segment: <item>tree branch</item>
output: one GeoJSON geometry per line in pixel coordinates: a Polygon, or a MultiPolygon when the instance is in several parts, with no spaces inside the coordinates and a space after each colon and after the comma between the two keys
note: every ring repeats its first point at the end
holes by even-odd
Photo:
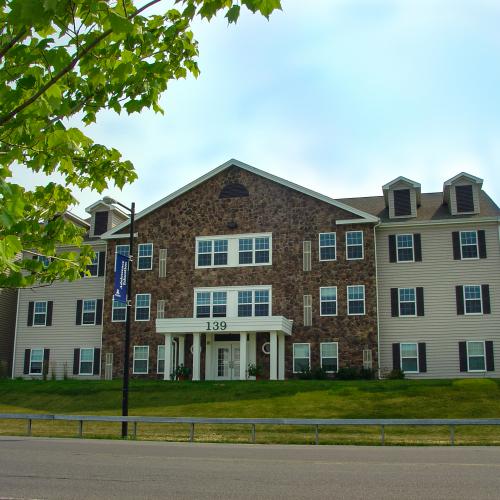
{"type": "Polygon", "coordinates": [[[4,46],[0,49],[0,61],[2,60],[5,55],[18,41],[22,39],[27,32],[26,28],[22,28],[21,31],[4,46]]]}

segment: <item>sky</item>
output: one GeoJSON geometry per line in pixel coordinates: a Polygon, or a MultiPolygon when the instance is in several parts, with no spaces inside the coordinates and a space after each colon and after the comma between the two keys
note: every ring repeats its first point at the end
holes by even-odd
{"type": "MultiPolygon", "coordinates": [[[[334,198],[381,195],[381,185],[401,175],[421,183],[423,192],[441,191],[443,182],[463,170],[484,179],[483,187],[500,205],[500,0],[282,0],[283,11],[274,13],[268,21],[261,16],[244,13],[236,25],[228,26],[224,18],[194,23],[193,31],[199,43],[201,76],[171,83],[161,102],[166,115],[149,112],[132,115],[101,112],[97,123],[84,129],[97,142],[118,148],[135,166],[139,179],[121,191],[111,187],[103,195],[111,195],[127,205],[134,201],[139,211],[228,160],[234,158],[334,198]]],[[[74,192],[80,203],[73,211],[79,215],[102,195],[90,191],[74,192]]],[[[14,179],[28,187],[47,180],[19,169],[14,179]]]]}

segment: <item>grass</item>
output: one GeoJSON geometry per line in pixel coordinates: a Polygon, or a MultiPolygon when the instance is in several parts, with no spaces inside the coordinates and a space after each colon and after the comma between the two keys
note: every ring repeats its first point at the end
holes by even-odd
{"type": "MultiPolygon", "coordinates": [[[[452,380],[335,381],[235,382],[173,382],[132,380],[130,390],[130,415],[212,417],[385,418],[498,418],[500,414],[500,380],[488,379],[452,380]]],[[[121,381],[42,381],[0,380],[0,413],[50,413],[119,415],[121,407],[121,381]]],[[[388,427],[386,431],[386,444],[447,444],[449,439],[448,429],[443,427],[388,427]]],[[[380,444],[379,428],[368,427],[320,427],[320,440],[321,444],[380,444]]],[[[284,443],[313,444],[315,439],[313,427],[257,426],[257,443],[284,443]]],[[[196,425],[195,441],[214,442],[250,442],[250,426],[196,425]]],[[[174,441],[188,441],[189,427],[184,425],[138,424],[138,439],[174,441]]],[[[463,426],[456,429],[456,444],[500,445],[500,427],[467,427],[463,426]]],[[[33,436],[76,436],[75,422],[35,422],[33,424],[33,436]]],[[[120,423],[85,423],[85,437],[116,438],[120,435],[120,423]]],[[[0,420],[0,435],[23,435],[26,431],[26,422],[0,420]]]]}

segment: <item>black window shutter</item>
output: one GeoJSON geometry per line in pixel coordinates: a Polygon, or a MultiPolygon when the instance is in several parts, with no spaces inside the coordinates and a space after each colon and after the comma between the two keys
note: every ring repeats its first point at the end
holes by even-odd
{"type": "Polygon", "coordinates": [[[34,302],[30,300],[28,308],[28,313],[27,326],[33,326],[34,307],[34,302]]]}
{"type": "Polygon", "coordinates": [[[400,216],[411,215],[411,200],[410,189],[397,189],[399,190],[394,190],[393,194],[394,198],[394,216],[400,216]]]}
{"type": "Polygon", "coordinates": [[[459,353],[460,371],[463,372],[467,372],[467,351],[466,342],[459,342],[459,353]]]}
{"type": "Polygon", "coordinates": [[[390,293],[391,291],[391,316],[394,317],[398,317],[399,315],[399,307],[398,292],[398,288],[391,288],[390,293]]]}
{"type": "Polygon", "coordinates": [[[103,300],[101,299],[97,299],[96,308],[96,325],[100,325],[102,324],[103,304],[103,300]]]}
{"type": "Polygon", "coordinates": [[[42,369],[42,373],[46,375],[48,374],[49,366],[50,353],[50,349],[44,349],[43,365],[42,369]]]}
{"type": "Polygon", "coordinates": [[[101,352],[100,348],[94,348],[94,357],[93,374],[95,375],[99,375],[100,371],[100,352],[101,352]]]}
{"type": "Polygon", "coordinates": [[[100,235],[106,232],[108,227],[108,212],[106,211],[99,211],[95,213],[94,224],[94,234],[95,236],[100,235]]]}
{"type": "Polygon", "coordinates": [[[454,261],[455,260],[461,260],[460,240],[459,233],[460,232],[455,231],[453,232],[452,233],[453,254],[454,261]]]}
{"type": "Polygon", "coordinates": [[[489,289],[489,285],[485,284],[484,284],[482,285],[481,286],[482,302],[483,310],[483,314],[490,314],[491,312],[490,297],[489,289]]]}
{"type": "Polygon", "coordinates": [[[493,341],[487,341],[485,342],[486,358],[486,367],[487,371],[495,371],[494,362],[493,341]]]}
{"type": "Polygon", "coordinates": [[[419,261],[418,262],[422,261],[422,257],[421,238],[421,234],[417,233],[413,235],[414,245],[415,261],[419,261]]]}
{"type": "Polygon", "coordinates": [[[464,301],[463,290],[463,286],[456,286],[456,299],[457,315],[464,315],[464,301]]]}
{"type": "Polygon", "coordinates": [[[106,252],[103,251],[99,252],[99,259],[98,276],[104,276],[105,270],[105,253],[106,252]]]}
{"type": "Polygon", "coordinates": [[[47,306],[46,327],[47,326],[51,326],[52,324],[53,303],[53,301],[48,301],[47,306]]]}
{"type": "Polygon", "coordinates": [[[24,367],[23,372],[25,375],[29,374],[30,364],[30,360],[31,350],[29,349],[25,349],[24,362],[24,367]]]}
{"type": "Polygon", "coordinates": [[[423,373],[427,372],[426,351],[426,344],[424,343],[418,343],[419,368],[419,373],[423,373]]]}
{"type": "Polygon", "coordinates": [[[424,316],[424,291],[423,287],[417,287],[416,290],[416,302],[417,316],[424,316]]]}
{"type": "Polygon", "coordinates": [[[73,371],[74,376],[79,374],[79,372],[80,354],[80,350],[81,349],[78,348],[74,349],[73,371]]]}
{"type": "Polygon", "coordinates": [[[76,325],[81,325],[82,309],[82,300],[77,300],[76,315],[76,325]]]}
{"type": "Polygon", "coordinates": [[[397,261],[396,248],[396,235],[389,235],[389,261],[391,262],[395,262],[397,261]]]}
{"type": "Polygon", "coordinates": [[[463,186],[456,186],[455,189],[457,209],[457,212],[461,213],[466,212],[473,212],[474,210],[473,189],[472,185],[465,185],[463,186]]]}
{"type": "Polygon", "coordinates": [[[399,370],[401,368],[400,359],[400,344],[398,343],[393,343],[392,346],[393,366],[394,371],[395,370],[399,370]]]}
{"type": "Polygon", "coordinates": [[[485,232],[484,230],[480,230],[479,229],[478,234],[478,235],[479,257],[482,259],[487,257],[486,242],[485,232]]]}

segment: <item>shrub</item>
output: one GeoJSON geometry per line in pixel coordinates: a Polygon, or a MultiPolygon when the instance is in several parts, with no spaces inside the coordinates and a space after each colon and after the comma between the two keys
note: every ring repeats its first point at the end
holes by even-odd
{"type": "Polygon", "coordinates": [[[360,378],[360,374],[358,369],[355,367],[343,367],[338,370],[338,371],[336,375],[336,378],[340,380],[356,380],[360,378]]]}
{"type": "Polygon", "coordinates": [[[262,365],[253,363],[249,363],[247,371],[249,376],[253,376],[257,377],[262,375],[263,373],[263,369],[262,365]]]}
{"type": "Polygon", "coordinates": [[[394,369],[388,373],[386,378],[388,379],[395,380],[404,379],[405,377],[404,371],[403,371],[400,369],[394,369]]]}
{"type": "Polygon", "coordinates": [[[321,367],[315,368],[312,374],[312,378],[316,379],[317,380],[323,380],[327,378],[327,372],[321,367]]]}
{"type": "Polygon", "coordinates": [[[300,371],[298,375],[299,379],[305,380],[309,380],[313,378],[313,375],[310,368],[304,368],[304,369],[300,371]]]}
{"type": "Polygon", "coordinates": [[[376,378],[376,372],[374,369],[366,368],[362,367],[359,373],[360,377],[360,379],[368,380],[372,380],[376,378]]]}

